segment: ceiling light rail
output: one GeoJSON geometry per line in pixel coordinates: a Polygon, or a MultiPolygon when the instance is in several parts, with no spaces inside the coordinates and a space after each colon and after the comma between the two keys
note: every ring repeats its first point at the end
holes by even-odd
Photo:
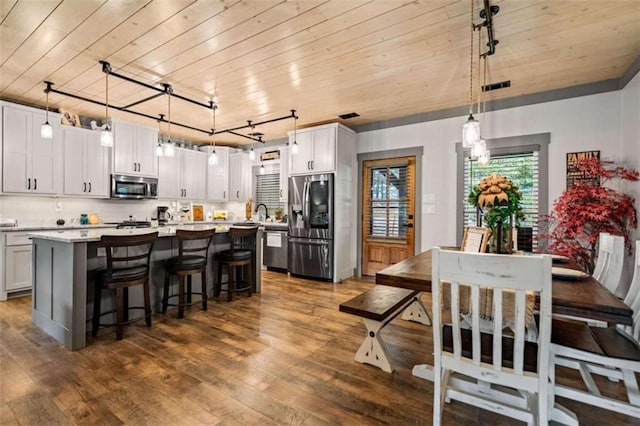
{"type": "Polygon", "coordinates": [[[499,6],[490,4],[490,0],[483,0],[484,8],[479,11],[479,16],[485,20],[478,24],[474,24],[474,29],[479,30],[484,27],[487,31],[488,43],[487,41],[488,51],[479,55],[480,57],[489,56],[495,54],[495,46],[500,42],[494,38],[493,29],[493,23],[492,18],[499,12],[500,8],[499,6]]]}
{"type": "MultiPolygon", "coordinates": [[[[153,120],[159,122],[163,122],[209,135],[213,135],[214,129],[203,129],[177,122],[165,119],[163,114],[155,116],[132,110],[130,108],[149,101],[161,96],[168,95],[211,110],[217,108],[217,104],[212,101],[204,103],[175,93],[171,84],[163,83],[161,88],[117,73],[113,71],[110,63],[103,61],[99,61],[105,74],[119,78],[126,81],[157,92],[157,94],[147,97],[124,106],[119,106],[96,100],[54,88],[55,83],[48,81],[44,81],[45,87],[44,91],[46,94],[53,93],[102,106],[112,108],[117,110],[153,120]]],[[[256,142],[265,143],[261,135],[257,138],[239,133],[236,131],[292,118],[296,119],[295,110],[291,110],[291,114],[259,122],[253,122],[249,121],[248,124],[227,129],[215,130],[215,134],[229,133],[241,137],[249,139],[256,142]]]]}

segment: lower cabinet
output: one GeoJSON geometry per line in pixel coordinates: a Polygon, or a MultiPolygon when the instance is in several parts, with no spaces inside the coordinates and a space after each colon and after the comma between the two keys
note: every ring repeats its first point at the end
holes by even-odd
{"type": "Polygon", "coordinates": [[[8,292],[31,289],[32,281],[32,246],[30,237],[24,232],[18,233],[6,233],[4,252],[4,281],[5,283],[4,292],[8,292]]]}

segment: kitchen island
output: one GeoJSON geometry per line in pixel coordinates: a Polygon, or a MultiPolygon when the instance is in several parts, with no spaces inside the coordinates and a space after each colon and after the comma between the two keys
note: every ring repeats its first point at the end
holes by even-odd
{"type": "MultiPolygon", "coordinates": [[[[156,313],[160,311],[164,275],[163,260],[178,254],[178,243],[175,237],[177,229],[194,230],[217,229],[210,252],[209,264],[213,264],[215,254],[229,248],[228,226],[214,225],[182,225],[157,228],[68,230],[36,232],[30,233],[33,244],[32,322],[71,350],[81,349],[86,346],[86,335],[91,327],[90,319],[93,306],[93,272],[106,267],[106,257],[104,251],[100,246],[101,235],[135,235],[158,231],[158,239],[155,244],[151,257],[150,280],[150,292],[152,307],[156,313]]],[[[256,264],[254,280],[254,292],[260,292],[260,268],[262,231],[259,230],[256,243],[256,264]]],[[[142,295],[131,293],[130,298],[130,306],[141,305],[142,295]]],[[[212,268],[207,273],[207,288],[211,290],[215,275],[212,268]]],[[[112,307],[112,299],[105,294],[102,304],[107,310],[112,307]]],[[[201,284],[199,276],[195,276],[193,281],[194,291],[199,291],[201,284]]]]}

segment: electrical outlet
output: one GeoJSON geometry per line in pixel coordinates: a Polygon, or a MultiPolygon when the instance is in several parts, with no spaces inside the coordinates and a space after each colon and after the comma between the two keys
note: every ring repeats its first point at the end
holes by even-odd
{"type": "Polygon", "coordinates": [[[54,208],[56,212],[61,212],[63,209],[62,202],[58,201],[55,204],[54,208]]]}

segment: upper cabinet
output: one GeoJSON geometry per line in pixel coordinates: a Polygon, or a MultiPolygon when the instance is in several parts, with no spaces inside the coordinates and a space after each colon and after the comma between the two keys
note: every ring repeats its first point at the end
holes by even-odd
{"type": "Polygon", "coordinates": [[[159,162],[158,196],[161,198],[176,198],[198,200],[204,200],[206,196],[206,180],[207,176],[206,163],[206,154],[192,150],[176,148],[174,157],[160,157],[159,162]]]}
{"type": "Polygon", "coordinates": [[[156,129],[135,124],[119,121],[115,121],[113,126],[114,136],[113,161],[113,170],[114,174],[118,174],[151,177],[158,177],[158,159],[155,153],[155,149],[158,139],[158,133],[156,129]]]}
{"type": "Polygon", "coordinates": [[[109,167],[110,149],[102,146],[100,142],[100,132],[67,126],[61,126],[63,138],[64,163],[63,194],[68,195],[76,195],[92,197],[109,197],[109,167]]]}
{"type": "Polygon", "coordinates": [[[218,160],[216,165],[207,165],[207,200],[212,201],[221,202],[228,201],[229,188],[228,181],[229,167],[228,169],[229,153],[227,148],[217,147],[216,149],[216,153],[218,160]]]}
{"type": "MultiPolygon", "coordinates": [[[[305,129],[298,131],[296,136],[296,140],[298,147],[298,152],[295,154],[290,153],[289,157],[289,172],[291,175],[300,174],[307,174],[329,172],[334,172],[336,169],[336,156],[337,124],[330,124],[313,128],[305,129]]],[[[294,141],[293,133],[289,132],[290,148],[294,141]]]]}
{"type": "Polygon", "coordinates": [[[229,182],[228,180],[229,190],[228,201],[245,201],[251,195],[251,162],[247,154],[240,152],[229,155],[228,169],[229,182]]]}
{"type": "Polygon", "coordinates": [[[41,126],[46,120],[45,111],[22,106],[2,103],[2,114],[3,124],[2,129],[3,149],[2,188],[3,192],[14,193],[45,194],[54,195],[58,193],[60,178],[59,156],[60,142],[60,134],[59,129],[60,115],[49,112],[49,121],[54,130],[52,139],[41,138],[40,133],[41,126]]]}

